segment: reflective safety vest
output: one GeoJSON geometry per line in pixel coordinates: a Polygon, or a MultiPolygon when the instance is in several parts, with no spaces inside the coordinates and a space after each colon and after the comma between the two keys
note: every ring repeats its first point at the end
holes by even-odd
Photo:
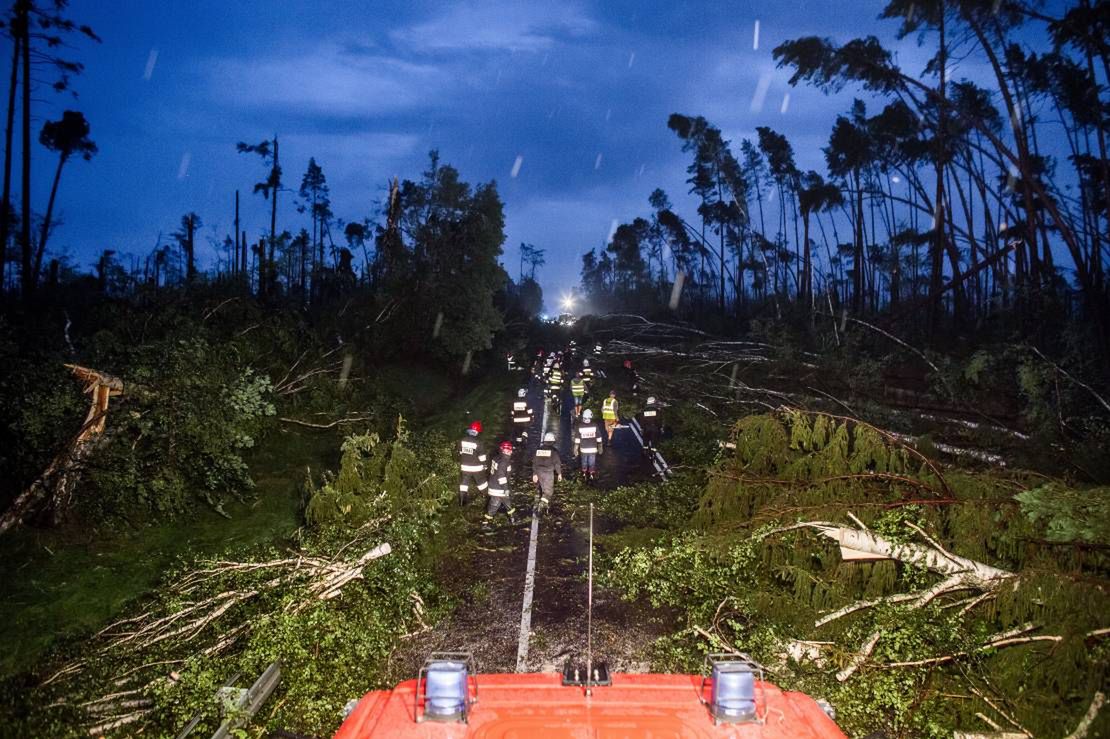
{"type": "Polygon", "coordinates": [[[460,468],[461,472],[482,472],[486,469],[487,455],[481,452],[479,442],[469,437],[461,440],[459,444],[460,468]]]}
{"type": "Polygon", "coordinates": [[[526,401],[520,400],[513,402],[513,422],[519,424],[530,423],[532,419],[532,411],[528,406],[526,401]]]}
{"type": "Polygon", "coordinates": [[[553,371],[549,380],[549,384],[553,386],[561,386],[563,381],[562,374],[559,370],[553,371]]]}
{"type": "Polygon", "coordinates": [[[577,397],[584,397],[586,390],[584,380],[576,379],[571,382],[572,394],[577,397]]]}
{"type": "Polygon", "coordinates": [[[611,397],[603,400],[602,413],[603,420],[617,420],[617,399],[611,397]]]}
{"type": "Polygon", "coordinates": [[[599,433],[597,425],[592,423],[588,424],[583,423],[578,426],[575,431],[575,443],[578,447],[580,452],[586,454],[596,454],[599,450],[599,433]]]}

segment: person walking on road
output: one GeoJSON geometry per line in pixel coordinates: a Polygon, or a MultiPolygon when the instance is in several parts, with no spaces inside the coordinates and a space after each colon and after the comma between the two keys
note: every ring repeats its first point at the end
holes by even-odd
{"type": "Polygon", "coordinates": [[[486,475],[487,455],[481,447],[478,437],[482,430],[482,421],[474,421],[466,431],[466,435],[459,443],[459,462],[460,466],[459,497],[460,506],[465,506],[468,500],[470,487],[473,485],[478,492],[484,492],[488,486],[488,480],[486,475]]]}
{"type": "Polygon", "coordinates": [[[631,360],[625,360],[623,363],[623,368],[626,378],[626,379],[630,386],[632,397],[638,397],[639,382],[639,378],[634,368],[631,360]]]}
{"type": "Polygon", "coordinates": [[[607,442],[611,443],[613,432],[619,420],[619,404],[617,399],[615,390],[611,390],[608,397],[603,401],[602,410],[602,417],[604,424],[607,440],[607,442]]]}
{"type": "Polygon", "coordinates": [[[539,486],[540,500],[537,507],[538,512],[542,513],[546,511],[549,505],[554,489],[555,482],[562,479],[562,465],[559,453],[555,446],[556,437],[554,433],[549,431],[544,435],[542,443],[535,452],[532,465],[532,481],[539,486]]]}
{"type": "Polygon", "coordinates": [[[524,387],[517,390],[517,399],[513,401],[511,411],[512,424],[514,431],[516,443],[522,444],[528,435],[528,430],[533,420],[534,412],[527,400],[527,391],[524,387]]]}
{"type": "Polygon", "coordinates": [[[601,438],[601,430],[594,420],[591,409],[586,409],[582,414],[580,421],[575,425],[573,440],[573,455],[579,458],[580,468],[584,479],[588,484],[596,481],[596,466],[597,456],[603,452],[603,444],[601,438]]]}
{"type": "Polygon", "coordinates": [[[509,484],[509,478],[512,472],[512,464],[513,446],[510,441],[505,441],[500,444],[499,454],[494,455],[490,463],[489,474],[488,505],[484,525],[490,526],[501,509],[505,511],[511,523],[515,523],[515,509],[511,506],[509,484]]]}
{"type": "Polygon", "coordinates": [[[571,383],[571,388],[575,406],[575,417],[581,414],[586,392],[586,384],[582,372],[577,372],[571,383]]]}
{"type": "Polygon", "coordinates": [[[643,437],[643,444],[645,451],[650,453],[655,451],[655,444],[661,430],[662,422],[661,411],[654,396],[649,396],[646,400],[646,405],[639,415],[639,422],[643,437]]]}

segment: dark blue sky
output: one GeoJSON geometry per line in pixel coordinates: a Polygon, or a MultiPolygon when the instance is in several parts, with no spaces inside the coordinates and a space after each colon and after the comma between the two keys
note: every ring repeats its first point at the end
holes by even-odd
{"type": "MultiPolygon", "coordinates": [[[[672,111],[705,116],[736,143],[763,124],[788,134],[801,167],[824,170],[822,151],[832,122],[850,103],[851,93],[829,98],[813,88],[788,88],[786,71],[775,69],[770,50],[783,40],[813,33],[843,39],[874,32],[897,47],[905,67],[919,71],[927,55],[910,40],[893,43],[894,24],[875,20],[884,3],[861,0],[795,0],[791,2],[441,2],[213,1],[174,2],[73,0],[71,17],[94,27],[104,40],[101,45],[78,44],[73,52],[88,68],[75,82],[78,102],[43,91],[40,115],[52,118],[73,105],[86,112],[101,153],[91,162],[73,161],[63,176],[58,204],[63,220],[52,245],[87,266],[102,248],[143,255],[177,228],[182,213],[195,210],[203,218],[205,240],[230,234],[234,189],[242,189],[244,225],[255,239],[268,227],[268,205],[249,188],[265,174],[257,157],[236,154],[235,143],[279,136],[286,183],[296,189],[310,156],[315,156],[329,180],[336,216],[351,221],[375,213],[390,176],[417,177],[434,147],[471,182],[496,179],[507,208],[505,264],[515,276],[519,241],[528,241],[548,250],[541,278],[550,309],[555,296],[577,283],[581,252],[604,243],[614,223],[646,212],[648,193],[660,185],[682,206],[686,158],[665,122],[672,111]]],[[[44,209],[54,157],[37,146],[36,210],[44,209]]],[[[279,229],[308,224],[287,193],[281,202],[279,229]]]]}

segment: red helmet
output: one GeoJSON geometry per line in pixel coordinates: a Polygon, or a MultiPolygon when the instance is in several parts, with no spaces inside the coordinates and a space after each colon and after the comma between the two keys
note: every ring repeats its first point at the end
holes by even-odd
{"type": "Polygon", "coordinates": [[[628,369],[632,368],[632,364],[631,360],[626,360],[623,362],[623,366],[628,369]]]}
{"type": "Polygon", "coordinates": [[[470,430],[476,433],[482,433],[482,423],[479,419],[470,424],[469,429],[470,430]]]}
{"type": "Polygon", "coordinates": [[[513,445],[511,441],[505,441],[501,442],[500,447],[501,451],[505,453],[512,453],[513,449],[513,445]]]}

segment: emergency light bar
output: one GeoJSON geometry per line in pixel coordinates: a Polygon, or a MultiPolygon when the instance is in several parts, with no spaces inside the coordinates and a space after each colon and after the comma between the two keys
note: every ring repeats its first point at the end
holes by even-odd
{"type": "Polygon", "coordinates": [[[701,690],[702,702],[706,703],[704,696],[706,682],[712,681],[711,695],[707,704],[715,725],[722,723],[762,723],[764,716],[760,715],[756,697],[757,687],[762,692],[763,680],[763,671],[760,665],[744,655],[720,653],[706,655],[701,690]]]}
{"type": "Polygon", "coordinates": [[[478,701],[476,674],[477,670],[473,655],[468,652],[432,652],[418,673],[416,690],[414,696],[414,715],[417,723],[429,720],[444,722],[467,722],[471,705],[478,701]],[[474,690],[472,698],[470,691],[472,675],[474,690]],[[423,697],[423,712],[420,709],[423,697]]]}

